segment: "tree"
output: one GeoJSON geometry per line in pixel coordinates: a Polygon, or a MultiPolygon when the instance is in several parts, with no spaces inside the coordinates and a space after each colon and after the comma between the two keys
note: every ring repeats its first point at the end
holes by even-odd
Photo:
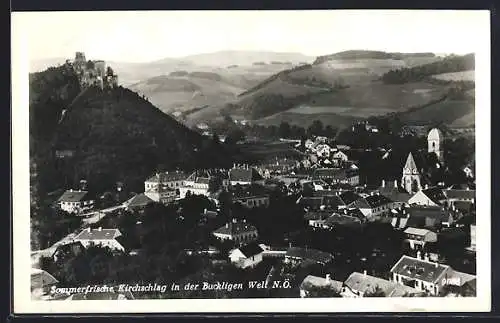
{"type": "Polygon", "coordinates": [[[307,133],[309,137],[316,136],[321,136],[323,133],[323,123],[319,120],[315,120],[309,127],[307,130],[307,133]]]}
{"type": "Polygon", "coordinates": [[[386,295],[384,291],[377,285],[370,291],[368,291],[364,293],[364,297],[386,297],[386,295]]]}
{"type": "Polygon", "coordinates": [[[289,138],[291,134],[291,130],[290,125],[286,122],[281,122],[278,132],[280,137],[283,138],[289,138]]]}
{"type": "Polygon", "coordinates": [[[245,139],[245,134],[241,129],[237,128],[230,130],[226,137],[225,143],[231,145],[236,144],[237,142],[245,139]]]}

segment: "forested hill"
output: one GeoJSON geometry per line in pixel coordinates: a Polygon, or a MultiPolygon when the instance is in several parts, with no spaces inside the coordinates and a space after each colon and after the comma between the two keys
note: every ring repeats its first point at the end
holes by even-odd
{"type": "Polygon", "coordinates": [[[31,78],[32,97],[30,110],[33,114],[34,128],[32,132],[32,141],[39,149],[32,149],[32,160],[37,162],[41,184],[47,190],[73,186],[81,179],[86,179],[91,187],[94,182],[96,191],[112,188],[118,180],[135,189],[140,189],[144,179],[156,170],[177,168],[187,170],[197,167],[216,167],[229,165],[233,162],[221,145],[213,139],[207,139],[189,129],[162,112],[136,93],[122,87],[103,90],[97,87],[91,87],[81,93],[73,89],[73,77],[70,70],[62,67],[39,73],[31,78]],[[65,85],[63,80],[70,82],[65,85]]]}
{"type": "Polygon", "coordinates": [[[336,53],[317,57],[313,64],[315,65],[320,64],[326,62],[330,60],[348,60],[371,59],[391,59],[398,60],[403,59],[409,57],[435,57],[435,53],[393,53],[380,51],[364,50],[349,50],[345,51],[336,53]]]}

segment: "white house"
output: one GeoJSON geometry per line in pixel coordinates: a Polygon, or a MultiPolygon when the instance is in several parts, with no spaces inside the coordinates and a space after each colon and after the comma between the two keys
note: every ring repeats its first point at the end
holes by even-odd
{"type": "Polygon", "coordinates": [[[94,207],[94,201],[88,197],[88,191],[76,190],[70,189],[65,192],[58,200],[58,204],[61,209],[69,213],[79,213],[90,210],[94,207]]]}
{"type": "Polygon", "coordinates": [[[318,157],[326,157],[326,158],[330,157],[331,148],[329,145],[325,144],[320,144],[315,147],[315,151],[318,157]]]}
{"type": "Polygon", "coordinates": [[[241,268],[245,268],[254,267],[262,261],[262,257],[264,250],[260,245],[255,242],[246,245],[239,248],[235,249],[230,252],[229,257],[232,263],[237,267],[241,268]]]}
{"type": "Polygon", "coordinates": [[[339,150],[340,151],[335,152],[332,157],[333,159],[338,161],[342,163],[347,162],[349,160],[348,156],[344,152],[339,150]]]}
{"type": "Polygon", "coordinates": [[[385,279],[369,275],[364,271],[363,273],[353,272],[346,280],[343,285],[341,292],[341,296],[345,298],[360,298],[365,296],[370,293],[381,292],[384,294],[379,297],[401,297],[405,295],[419,296],[420,291],[408,286],[398,284],[385,279]]]}
{"type": "Polygon", "coordinates": [[[389,213],[393,205],[393,201],[383,195],[378,194],[374,194],[363,198],[361,198],[355,201],[351,206],[359,209],[368,220],[373,219],[374,217],[389,213]]]}
{"type": "Polygon", "coordinates": [[[227,223],[223,226],[217,229],[213,233],[213,235],[220,240],[231,240],[237,242],[235,243],[250,242],[256,240],[258,237],[258,232],[256,227],[246,222],[246,220],[241,220],[233,219],[232,221],[227,223]]]}
{"type": "Polygon", "coordinates": [[[437,242],[437,234],[427,229],[408,227],[404,232],[406,237],[406,241],[408,241],[411,249],[420,249],[424,248],[425,244],[429,242],[437,242]]]}
{"type": "Polygon", "coordinates": [[[309,297],[314,289],[328,289],[335,293],[340,293],[342,288],[343,282],[338,281],[331,279],[331,275],[327,273],[325,277],[320,277],[312,275],[308,275],[302,282],[300,286],[300,297],[302,298],[309,297]]]}
{"type": "Polygon", "coordinates": [[[209,183],[210,179],[208,178],[197,177],[195,180],[191,181],[185,181],[185,182],[179,189],[179,194],[180,198],[185,198],[188,193],[194,195],[201,195],[209,197],[208,196],[210,195],[209,190],[209,183]]]}
{"type": "Polygon", "coordinates": [[[88,228],[80,232],[74,239],[74,241],[78,241],[82,243],[85,248],[98,245],[102,247],[107,247],[113,250],[120,251],[125,251],[124,248],[116,239],[122,235],[118,229],[103,229],[101,227],[94,229],[88,228]]]}
{"type": "Polygon", "coordinates": [[[411,287],[428,293],[437,296],[442,290],[444,286],[448,284],[450,278],[452,278],[454,274],[453,269],[449,266],[433,262],[426,258],[422,259],[420,257],[420,253],[417,253],[417,258],[412,257],[405,255],[402,256],[390,271],[392,276],[391,280],[399,284],[411,287]]]}
{"type": "Polygon", "coordinates": [[[184,172],[178,171],[168,171],[166,172],[157,173],[149,178],[144,182],[145,188],[145,192],[155,192],[160,190],[164,190],[167,188],[174,189],[178,189],[188,177],[184,172]]]}

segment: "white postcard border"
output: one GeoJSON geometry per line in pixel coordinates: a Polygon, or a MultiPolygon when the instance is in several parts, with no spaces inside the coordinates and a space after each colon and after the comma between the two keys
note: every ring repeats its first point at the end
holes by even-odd
{"type": "Polygon", "coordinates": [[[476,56],[476,130],[477,214],[479,218],[477,222],[477,297],[471,298],[389,298],[352,299],[342,298],[318,299],[230,299],[218,300],[214,299],[102,301],[32,301],[30,290],[30,247],[29,138],[28,134],[29,120],[28,57],[27,28],[33,28],[21,13],[12,13],[12,156],[13,186],[12,191],[13,213],[13,279],[14,283],[13,298],[14,312],[18,314],[37,313],[168,313],[197,312],[245,312],[249,313],[284,312],[418,312],[486,312],[491,310],[491,230],[490,125],[490,11],[483,10],[474,12],[469,23],[479,30],[474,48],[476,56]]]}

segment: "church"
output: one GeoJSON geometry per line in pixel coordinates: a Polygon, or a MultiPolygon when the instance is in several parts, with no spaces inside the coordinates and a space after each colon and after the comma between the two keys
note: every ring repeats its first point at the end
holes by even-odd
{"type": "MultiPolygon", "coordinates": [[[[401,187],[405,189],[408,193],[413,194],[421,190],[423,186],[423,183],[428,183],[430,180],[424,172],[424,168],[427,168],[428,164],[427,158],[423,158],[416,153],[416,156],[420,156],[419,161],[420,165],[418,165],[412,152],[409,152],[405,163],[403,167],[401,181],[401,187]]],[[[427,152],[430,154],[435,154],[439,163],[439,168],[444,163],[443,140],[443,134],[439,129],[434,128],[429,131],[427,138],[428,146],[427,152]]]]}

